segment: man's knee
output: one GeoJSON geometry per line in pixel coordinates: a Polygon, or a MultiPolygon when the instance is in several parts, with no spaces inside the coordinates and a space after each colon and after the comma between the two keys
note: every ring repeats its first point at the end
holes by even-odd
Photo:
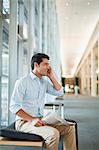
{"type": "Polygon", "coordinates": [[[60,136],[60,134],[58,130],[54,128],[53,128],[49,134],[51,138],[59,140],[60,136]]]}
{"type": "Polygon", "coordinates": [[[45,145],[48,150],[52,150],[53,149],[57,150],[58,148],[59,141],[60,135],[59,131],[57,129],[53,128],[52,127],[47,138],[45,142],[45,145]]]}

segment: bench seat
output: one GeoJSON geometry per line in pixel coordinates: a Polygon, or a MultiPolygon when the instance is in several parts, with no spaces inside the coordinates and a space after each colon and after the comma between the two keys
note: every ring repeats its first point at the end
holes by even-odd
{"type": "Polygon", "coordinates": [[[24,146],[32,146],[43,147],[44,141],[44,139],[40,136],[35,134],[27,133],[22,132],[15,130],[15,122],[13,123],[9,126],[0,130],[0,145],[9,145],[24,146]]]}

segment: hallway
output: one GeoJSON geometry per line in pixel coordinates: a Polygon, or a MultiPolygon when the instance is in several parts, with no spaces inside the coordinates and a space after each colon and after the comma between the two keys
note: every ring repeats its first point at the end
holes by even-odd
{"type": "Polygon", "coordinates": [[[89,97],[80,96],[76,97],[72,96],[65,96],[63,102],[65,106],[65,118],[68,118],[76,120],[78,124],[78,136],[79,150],[99,150],[99,98],[89,97]]]}
{"type": "MultiPolygon", "coordinates": [[[[16,80],[33,72],[33,68],[31,66],[31,59],[34,54],[41,53],[47,54],[50,58],[48,64],[54,74],[57,81],[59,83],[63,86],[65,92],[70,93],[75,93],[78,85],[80,95],[76,97],[73,95],[64,95],[62,99],[56,99],[55,101],[64,103],[65,110],[64,113],[66,118],[75,120],[78,124],[78,136],[79,150],[99,150],[99,83],[99,7],[99,0],[33,0],[0,0],[0,128],[7,126],[13,122],[16,116],[11,112],[9,108],[11,100],[12,93],[15,85],[16,80]],[[90,95],[90,97],[86,96],[81,95],[90,95]]],[[[33,148],[26,147],[22,147],[4,146],[0,146],[0,150],[32,150],[33,148]]],[[[34,105],[34,100],[33,102],[33,108],[31,105],[31,113],[34,108],[37,108],[37,114],[42,113],[43,106],[38,103],[34,105]]],[[[51,95],[46,96],[45,101],[53,102],[55,97],[51,95]]],[[[52,82],[53,87],[56,87],[50,79],[47,74],[42,74],[41,72],[42,77],[44,75],[46,79],[52,82]]],[[[35,111],[32,117],[34,117],[36,113],[35,111]]],[[[38,66],[41,65],[37,61],[38,66]]],[[[63,149],[60,146],[59,150],[63,149]]],[[[33,90],[34,93],[37,90],[33,90]]],[[[37,97],[40,95],[39,92],[37,97]]],[[[20,103],[21,108],[23,108],[20,103]]],[[[43,100],[44,99],[40,97],[43,100]]]]}

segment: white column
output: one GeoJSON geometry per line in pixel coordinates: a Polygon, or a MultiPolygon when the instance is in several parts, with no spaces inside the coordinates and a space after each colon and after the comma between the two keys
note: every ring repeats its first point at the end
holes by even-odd
{"type": "Polygon", "coordinates": [[[47,24],[48,26],[47,20],[48,22],[47,13],[47,1],[44,1],[44,23],[43,21],[44,27],[44,42],[43,40],[44,44],[44,52],[47,53],[47,24]]]}
{"type": "Polygon", "coordinates": [[[47,9],[48,7],[47,12],[47,19],[48,17],[47,24],[47,29],[48,27],[47,32],[47,53],[49,56],[50,50],[50,10],[51,12],[50,7],[50,1],[47,1],[47,9]]]}
{"type": "Polygon", "coordinates": [[[80,80],[81,84],[80,89],[80,93],[83,94],[83,79],[82,68],[80,70],[80,74],[81,82],[80,80]]]}
{"type": "MultiPolygon", "coordinates": [[[[3,45],[2,47],[3,42],[2,39],[3,35],[2,37],[3,30],[3,26],[2,21],[3,21],[2,19],[2,15],[0,15],[0,127],[1,125],[1,83],[2,69],[2,51],[3,45]]],[[[0,12],[2,8],[2,1],[0,1],[0,12]]]]}
{"type": "Polygon", "coordinates": [[[38,34],[39,38],[39,52],[42,52],[42,0],[40,0],[39,3],[39,36],[38,34]]]}
{"type": "Polygon", "coordinates": [[[98,69],[99,67],[99,38],[98,41],[98,47],[97,45],[98,49],[98,69]]]}
{"type": "Polygon", "coordinates": [[[91,94],[92,96],[96,96],[96,71],[95,62],[95,58],[94,49],[92,49],[91,52],[91,94]]]}
{"type": "MultiPolygon", "coordinates": [[[[19,38],[19,47],[18,47],[18,62],[17,63],[18,63],[18,77],[20,77],[23,76],[23,39],[20,39],[24,37],[19,38]]],[[[20,19],[18,21],[19,26],[21,29],[23,28],[23,23],[24,23],[24,4],[23,3],[19,3],[19,15],[18,18],[20,19]]],[[[22,35],[21,35],[22,36],[22,35]]]]}
{"type": "Polygon", "coordinates": [[[89,56],[87,59],[87,91],[88,93],[86,94],[90,95],[90,76],[89,63],[89,56]]]}
{"type": "MultiPolygon", "coordinates": [[[[18,6],[18,0],[10,0],[10,17],[9,32],[9,58],[10,56],[9,61],[9,100],[10,102],[11,95],[14,87],[15,81],[17,77],[17,22],[18,6]]],[[[9,122],[12,121],[12,116],[13,115],[9,114],[9,122]]]]}
{"type": "Polygon", "coordinates": [[[83,74],[82,72],[83,80],[83,94],[86,95],[87,94],[86,81],[85,73],[86,71],[86,63],[84,63],[82,67],[83,69],[82,68],[83,74]]]}
{"type": "Polygon", "coordinates": [[[28,60],[29,63],[28,64],[29,68],[28,66],[29,70],[30,70],[30,61],[33,54],[34,44],[34,19],[35,15],[34,17],[35,12],[34,8],[35,8],[34,4],[36,4],[34,2],[36,1],[30,0],[29,3],[29,18],[28,31],[28,53],[29,51],[28,60]]]}
{"type": "Polygon", "coordinates": [[[81,68],[81,87],[80,91],[81,89],[81,94],[87,95],[86,94],[86,86],[85,82],[86,84],[85,77],[85,64],[83,64],[81,68]]]}
{"type": "MultiPolygon", "coordinates": [[[[99,69],[99,38],[98,41],[98,48],[97,46],[98,50],[98,71],[99,69]]],[[[99,95],[99,72],[98,74],[98,97],[99,95]]]]}

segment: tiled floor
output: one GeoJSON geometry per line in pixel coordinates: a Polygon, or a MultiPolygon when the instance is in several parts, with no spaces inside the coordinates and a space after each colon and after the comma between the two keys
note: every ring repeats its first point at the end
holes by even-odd
{"type": "Polygon", "coordinates": [[[65,106],[65,116],[66,118],[70,118],[76,120],[78,124],[78,134],[79,150],[99,150],[99,98],[90,97],[84,96],[77,96],[79,97],[71,96],[65,96],[63,102],[65,106]]]}

